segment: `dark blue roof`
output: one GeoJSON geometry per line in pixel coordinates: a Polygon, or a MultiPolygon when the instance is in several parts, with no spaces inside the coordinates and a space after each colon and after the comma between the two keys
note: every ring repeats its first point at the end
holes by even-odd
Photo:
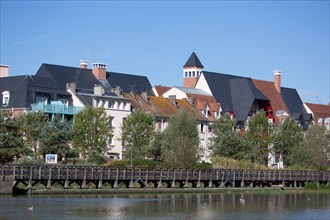
{"type": "Polygon", "coordinates": [[[211,91],[211,92],[215,98],[220,104],[222,108],[223,112],[235,112],[235,114],[237,121],[245,121],[253,104],[257,100],[268,101],[268,98],[255,87],[253,83],[251,78],[237,76],[226,74],[218,73],[203,71],[204,76],[211,91]]]}
{"type": "Polygon", "coordinates": [[[183,67],[199,67],[204,68],[204,66],[203,66],[195,53],[194,51],[189,58],[186,63],[183,67]]]}
{"type": "Polygon", "coordinates": [[[302,101],[296,89],[288,88],[281,87],[281,96],[285,103],[290,113],[295,119],[301,121],[301,125],[304,129],[308,125],[311,120],[311,114],[309,114],[306,110],[302,101]]]}
{"type": "Polygon", "coordinates": [[[152,91],[152,87],[147,77],[143,76],[133,75],[128,74],[111,72],[107,72],[107,80],[111,87],[114,88],[118,87],[118,86],[122,89],[124,93],[135,92],[133,93],[149,92],[149,94],[153,94],[152,91]]]}

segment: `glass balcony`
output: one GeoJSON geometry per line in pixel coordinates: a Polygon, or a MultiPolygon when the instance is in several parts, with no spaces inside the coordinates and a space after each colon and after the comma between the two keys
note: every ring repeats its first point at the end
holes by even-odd
{"type": "Polygon", "coordinates": [[[65,105],[60,101],[53,101],[55,102],[51,102],[51,104],[47,104],[39,103],[31,104],[31,111],[42,111],[46,113],[56,114],[69,115],[74,115],[76,114],[84,108],[82,107],[65,105]]]}

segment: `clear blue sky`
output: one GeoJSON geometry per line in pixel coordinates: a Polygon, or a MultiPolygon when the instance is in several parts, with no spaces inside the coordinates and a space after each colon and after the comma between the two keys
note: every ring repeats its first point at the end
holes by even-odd
{"type": "Polygon", "coordinates": [[[296,88],[304,101],[327,104],[329,100],[330,67],[329,46],[329,1],[181,1],[39,1],[8,1],[0,0],[0,50],[0,63],[10,66],[9,75],[34,75],[42,63],[48,63],[79,67],[79,59],[87,59],[90,63],[97,62],[106,63],[109,71],[148,76],[152,85],[182,85],[183,66],[194,49],[204,66],[204,70],[243,76],[257,79],[273,81],[273,71],[277,69],[282,70],[282,86],[296,88]]]}

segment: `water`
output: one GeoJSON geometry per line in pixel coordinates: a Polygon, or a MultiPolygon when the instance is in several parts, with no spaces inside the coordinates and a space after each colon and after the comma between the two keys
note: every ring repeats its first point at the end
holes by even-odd
{"type": "Polygon", "coordinates": [[[100,219],[204,219],[265,219],[269,220],[288,219],[297,219],[301,220],[306,219],[330,219],[330,194],[306,193],[281,193],[271,194],[222,192],[224,193],[200,193],[146,194],[93,195],[47,196],[18,197],[0,196],[0,219],[100,219]],[[33,206],[33,211],[27,208],[33,206]]]}

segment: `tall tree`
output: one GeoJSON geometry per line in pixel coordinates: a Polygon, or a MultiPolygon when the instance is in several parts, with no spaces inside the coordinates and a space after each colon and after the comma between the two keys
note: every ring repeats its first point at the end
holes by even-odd
{"type": "Polygon", "coordinates": [[[188,113],[182,110],[181,112],[171,117],[169,121],[168,125],[164,132],[162,148],[162,152],[163,158],[166,162],[170,162],[177,166],[185,168],[189,168],[197,162],[197,156],[199,141],[199,139],[197,127],[198,123],[196,119],[188,115],[188,113]]]}
{"type": "Polygon", "coordinates": [[[26,114],[24,114],[20,117],[22,117],[22,128],[24,132],[25,136],[25,141],[24,139],[25,145],[27,145],[33,151],[35,159],[37,159],[38,155],[38,151],[41,135],[42,130],[48,125],[48,117],[42,112],[37,111],[39,112],[29,112],[26,114]]]}
{"type": "Polygon", "coordinates": [[[112,117],[107,115],[105,109],[101,108],[85,108],[84,110],[79,112],[75,117],[75,124],[74,122],[75,134],[73,140],[73,144],[78,153],[82,155],[86,159],[90,162],[100,163],[104,162],[104,156],[108,149],[108,145],[109,139],[113,134],[112,121],[112,117]]]}
{"type": "Polygon", "coordinates": [[[61,120],[61,117],[57,114],[51,121],[47,122],[46,126],[44,126],[42,131],[40,135],[40,143],[39,154],[45,157],[45,155],[50,153],[54,154],[58,154],[60,161],[62,157],[73,157],[75,152],[71,149],[69,145],[72,141],[73,137],[73,126],[72,121],[61,120]]]}
{"type": "Polygon", "coordinates": [[[246,130],[244,134],[245,144],[250,150],[250,157],[254,163],[256,165],[257,165],[261,164],[266,165],[268,161],[268,154],[269,152],[268,145],[271,141],[271,136],[272,128],[267,119],[265,112],[263,110],[259,111],[248,120],[246,130]]]}
{"type": "Polygon", "coordinates": [[[330,134],[326,132],[325,127],[318,125],[312,125],[306,133],[304,138],[300,145],[293,148],[291,152],[290,160],[290,164],[295,165],[306,168],[317,169],[328,169],[330,165],[329,161],[330,149],[330,134]]]}
{"type": "Polygon", "coordinates": [[[31,153],[30,149],[24,145],[23,138],[24,135],[22,130],[20,129],[21,125],[21,121],[20,118],[12,117],[11,113],[7,112],[0,111],[0,162],[3,163],[13,162],[16,159],[18,159],[23,156],[28,155],[31,153]]]}
{"type": "Polygon", "coordinates": [[[224,116],[219,118],[212,126],[212,130],[215,136],[213,140],[213,154],[231,158],[239,160],[240,159],[244,159],[246,154],[246,153],[242,144],[241,138],[239,134],[235,129],[235,121],[231,118],[229,114],[225,114],[224,116]]]}
{"type": "Polygon", "coordinates": [[[273,133],[274,152],[281,152],[284,159],[284,163],[287,165],[290,165],[290,160],[291,153],[290,155],[291,149],[292,149],[300,145],[302,140],[303,140],[303,134],[301,129],[298,124],[297,124],[293,118],[286,118],[284,122],[277,127],[275,129],[273,133]]]}
{"type": "Polygon", "coordinates": [[[149,156],[148,155],[151,140],[155,137],[154,136],[155,132],[154,119],[150,114],[146,113],[141,110],[138,110],[133,113],[123,122],[122,126],[122,130],[121,141],[125,151],[125,157],[128,158],[132,157],[133,159],[137,158],[142,159],[149,156]]]}

